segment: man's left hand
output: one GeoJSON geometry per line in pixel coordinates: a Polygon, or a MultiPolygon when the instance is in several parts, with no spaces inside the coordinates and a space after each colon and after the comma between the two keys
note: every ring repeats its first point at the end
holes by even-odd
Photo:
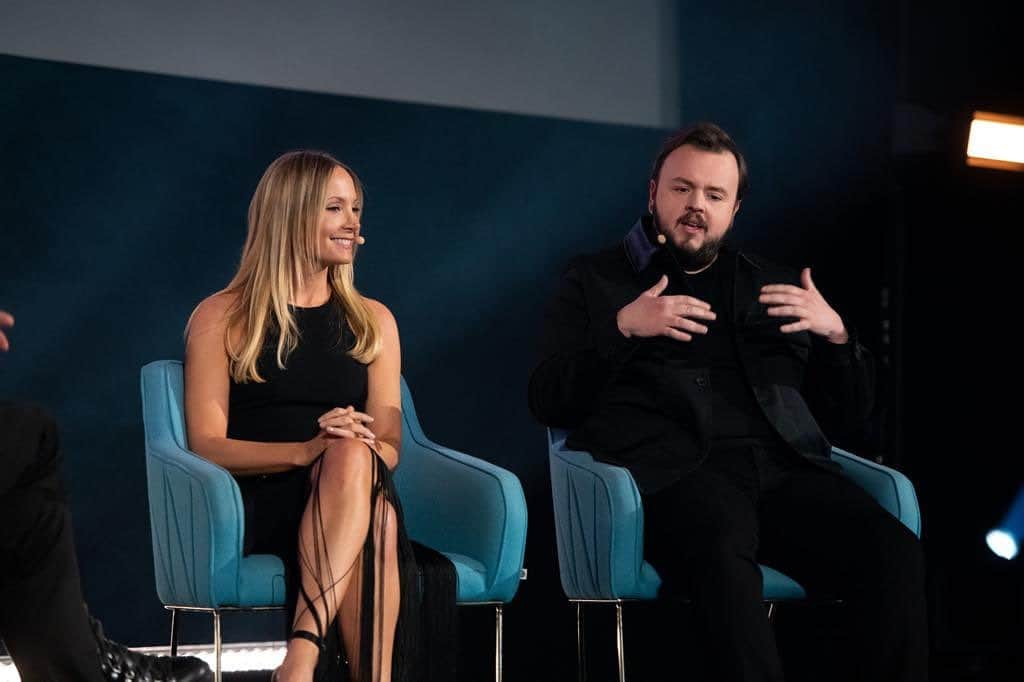
{"type": "Polygon", "coordinates": [[[792,333],[806,330],[824,337],[837,345],[849,342],[849,335],[840,316],[827,302],[813,283],[810,268],[804,268],[801,273],[801,286],[782,284],[770,284],[762,287],[759,302],[769,305],[767,312],[770,316],[797,318],[796,321],[782,325],[779,330],[785,333],[792,333]]]}

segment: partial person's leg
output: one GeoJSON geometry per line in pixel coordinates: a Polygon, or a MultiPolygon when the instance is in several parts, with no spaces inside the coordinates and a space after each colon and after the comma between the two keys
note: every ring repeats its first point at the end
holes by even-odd
{"type": "MultiPolygon", "coordinates": [[[[323,637],[338,611],[341,601],[353,583],[363,584],[358,577],[362,571],[363,552],[371,522],[371,503],[375,481],[375,456],[364,443],[353,439],[332,440],[313,472],[314,485],[299,528],[299,544],[300,594],[304,592],[310,602],[300,595],[293,624],[293,630],[311,632],[323,637]]],[[[280,679],[311,679],[320,652],[313,643],[301,638],[294,638],[289,643],[286,658],[279,671],[280,679]]],[[[374,603],[362,608],[376,608],[374,603]]],[[[390,667],[390,650],[386,653],[390,667]]]]}
{"type": "MultiPolygon", "coordinates": [[[[394,508],[382,496],[378,498],[371,531],[374,535],[372,548],[377,558],[372,568],[375,572],[374,591],[371,602],[363,607],[363,601],[368,595],[363,594],[362,572],[357,573],[349,584],[342,599],[339,615],[339,625],[353,676],[357,678],[362,665],[360,647],[361,618],[364,614],[363,608],[371,608],[374,634],[373,667],[374,673],[371,679],[390,680],[392,674],[395,632],[401,601],[398,556],[398,521],[394,508]]],[[[367,547],[356,562],[361,566],[367,547]]]]}
{"type": "Polygon", "coordinates": [[[43,409],[3,402],[0,406],[0,509],[4,510],[0,530],[0,633],[22,678],[28,680],[102,680],[98,650],[83,602],[70,516],[61,479],[57,431],[55,421],[43,409]]]}
{"type": "Polygon", "coordinates": [[[928,649],[923,556],[918,538],[858,486],[840,475],[803,467],[784,476],[777,485],[762,492],[761,523],[761,560],[793,577],[807,588],[809,595],[840,598],[851,629],[852,639],[848,664],[859,680],[875,682],[926,682],[928,649]]]}
{"type": "Polygon", "coordinates": [[[716,679],[735,681],[775,681],[783,679],[772,629],[763,606],[763,581],[756,559],[758,544],[758,525],[755,513],[756,477],[745,481],[741,470],[735,478],[705,465],[665,490],[644,498],[646,554],[665,582],[663,591],[691,598],[709,669],[716,679]]]}

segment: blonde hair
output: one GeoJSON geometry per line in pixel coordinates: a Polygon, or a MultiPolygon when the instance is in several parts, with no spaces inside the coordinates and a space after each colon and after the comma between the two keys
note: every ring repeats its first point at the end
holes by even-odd
{"type": "MultiPolygon", "coordinates": [[[[276,359],[279,368],[284,369],[286,359],[298,344],[299,333],[289,304],[307,272],[319,266],[318,228],[326,197],[326,184],[335,167],[345,170],[353,180],[359,205],[363,202],[363,188],[355,172],[326,153],[315,151],[293,151],[280,156],[265,171],[251,200],[248,213],[248,233],[237,272],[224,291],[234,296],[229,308],[225,347],[229,357],[231,378],[236,382],[263,382],[256,365],[268,335],[272,330],[277,332],[276,359]]],[[[370,363],[380,353],[381,335],[376,318],[354,285],[354,266],[350,263],[329,266],[327,276],[331,294],[331,303],[339,307],[355,337],[355,344],[348,354],[362,363],[370,363]]]]}

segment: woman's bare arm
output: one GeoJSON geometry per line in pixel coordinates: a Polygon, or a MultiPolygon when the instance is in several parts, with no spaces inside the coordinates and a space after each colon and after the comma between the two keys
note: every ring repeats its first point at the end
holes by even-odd
{"type": "Polygon", "coordinates": [[[188,441],[190,450],[238,475],[276,473],[307,465],[324,449],[326,442],[322,436],[303,442],[269,443],[227,438],[229,392],[230,388],[229,361],[224,344],[230,295],[220,292],[208,298],[200,304],[193,315],[186,344],[184,381],[185,385],[185,412],[188,441]]]}
{"type": "Polygon", "coordinates": [[[400,380],[401,372],[401,351],[397,323],[388,308],[378,301],[367,298],[367,302],[377,318],[382,336],[381,354],[368,365],[368,396],[365,412],[374,418],[371,427],[376,438],[377,451],[389,469],[394,469],[398,464],[401,441],[402,424],[400,380]]]}

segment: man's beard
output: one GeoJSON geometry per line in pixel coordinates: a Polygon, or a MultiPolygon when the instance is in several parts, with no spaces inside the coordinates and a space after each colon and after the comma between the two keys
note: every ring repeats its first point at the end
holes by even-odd
{"type": "Polygon", "coordinates": [[[712,238],[707,234],[706,222],[702,215],[692,212],[687,212],[680,218],[679,223],[688,220],[700,225],[705,231],[705,235],[701,245],[696,251],[691,252],[681,248],[675,244],[673,226],[663,224],[656,207],[653,207],[652,215],[656,229],[667,238],[665,247],[669,249],[673,255],[675,260],[682,269],[689,272],[703,269],[710,265],[716,258],[731,227],[731,223],[720,238],[712,238]]]}

